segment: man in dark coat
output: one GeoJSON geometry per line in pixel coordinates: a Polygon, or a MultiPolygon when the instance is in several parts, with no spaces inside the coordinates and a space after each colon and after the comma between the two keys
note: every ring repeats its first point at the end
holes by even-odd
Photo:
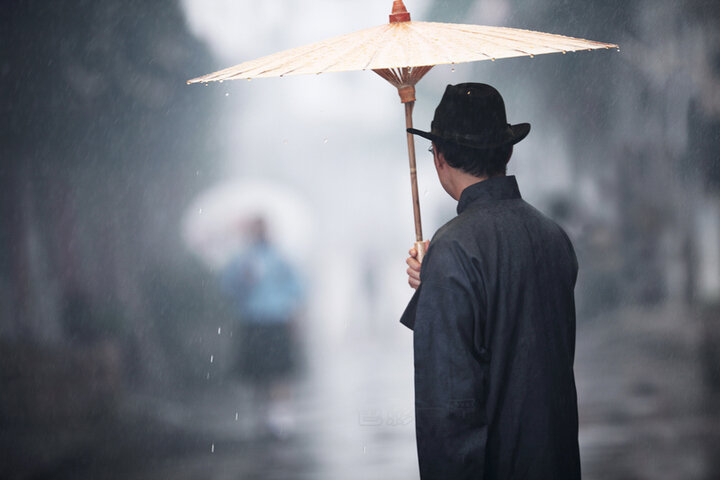
{"type": "Polygon", "coordinates": [[[502,96],[490,85],[467,83],[448,87],[435,113],[430,133],[408,128],[408,132],[431,139],[435,166],[442,186],[457,202],[457,216],[442,227],[433,237],[421,266],[414,248],[408,261],[409,284],[417,289],[400,321],[414,331],[416,431],[420,472],[422,480],[540,479],[555,480],[580,479],[577,402],[573,369],[575,337],[574,287],[577,275],[577,260],[570,240],[560,227],[522,199],[515,178],[504,174],[514,145],[528,135],[530,124],[508,125],[502,96]]]}

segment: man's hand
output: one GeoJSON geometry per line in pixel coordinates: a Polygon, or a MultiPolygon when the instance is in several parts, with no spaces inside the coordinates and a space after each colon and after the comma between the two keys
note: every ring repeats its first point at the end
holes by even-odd
{"type": "MultiPolygon", "coordinates": [[[[420,275],[421,263],[417,260],[418,254],[416,247],[412,247],[409,251],[409,256],[406,260],[408,267],[407,271],[408,275],[408,282],[411,288],[417,289],[420,284],[420,275]]],[[[426,241],[426,249],[429,242],[426,241]]]]}

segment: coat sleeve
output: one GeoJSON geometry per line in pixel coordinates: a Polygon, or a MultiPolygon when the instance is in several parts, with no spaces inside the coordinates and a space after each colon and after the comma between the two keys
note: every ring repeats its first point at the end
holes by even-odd
{"type": "Polygon", "coordinates": [[[417,307],[418,300],[422,290],[422,284],[416,290],[413,295],[400,319],[400,323],[412,330],[414,329],[415,318],[417,307]]]}
{"type": "Polygon", "coordinates": [[[486,403],[489,365],[485,350],[476,346],[475,330],[477,326],[478,301],[471,287],[453,277],[454,273],[444,262],[446,272],[439,281],[430,276],[422,280],[422,291],[418,297],[415,315],[414,334],[416,426],[419,466],[422,479],[484,479],[485,454],[487,435],[486,403]]]}

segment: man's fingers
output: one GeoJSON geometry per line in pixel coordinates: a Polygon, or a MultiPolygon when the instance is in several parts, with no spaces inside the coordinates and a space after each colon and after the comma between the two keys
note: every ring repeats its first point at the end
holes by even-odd
{"type": "MultiPolygon", "coordinates": [[[[417,289],[420,284],[420,275],[421,263],[417,260],[418,254],[417,249],[413,246],[408,252],[410,256],[405,260],[409,268],[407,269],[408,279],[408,283],[413,289],[417,289]]],[[[427,241],[426,246],[427,248],[427,241]]]]}
{"type": "Polygon", "coordinates": [[[415,279],[420,280],[420,272],[411,267],[407,269],[407,273],[410,278],[414,278],[415,279]]]}
{"type": "Polygon", "coordinates": [[[406,263],[410,269],[412,269],[418,273],[418,276],[421,269],[421,265],[420,262],[415,259],[411,257],[406,258],[406,263]]]}

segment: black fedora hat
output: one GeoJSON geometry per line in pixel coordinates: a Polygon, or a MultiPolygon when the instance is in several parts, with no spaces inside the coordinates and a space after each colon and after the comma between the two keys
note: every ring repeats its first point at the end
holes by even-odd
{"type": "Polygon", "coordinates": [[[511,125],[507,123],[504,101],[498,91],[490,85],[479,83],[465,83],[456,85],[448,85],[442,98],[435,111],[430,133],[410,127],[407,132],[438,142],[448,142],[479,149],[490,149],[510,144],[516,144],[527,136],[531,127],[529,123],[511,125]]]}

